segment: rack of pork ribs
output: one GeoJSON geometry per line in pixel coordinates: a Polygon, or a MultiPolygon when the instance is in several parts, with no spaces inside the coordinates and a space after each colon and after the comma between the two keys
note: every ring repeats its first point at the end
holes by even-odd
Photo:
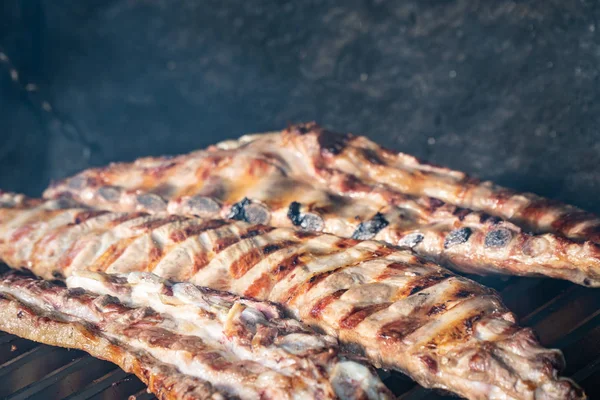
{"type": "MultiPolygon", "coordinates": [[[[393,396],[369,366],[402,372],[424,387],[440,389],[471,399],[582,399],[586,396],[572,380],[558,376],[564,365],[562,352],[543,348],[531,329],[520,327],[495,290],[450,271],[558,278],[595,288],[600,285],[599,219],[587,212],[529,194],[518,193],[380,147],[364,137],[329,132],[312,123],[292,126],[281,132],[250,135],[181,156],[149,158],[87,170],[50,186],[41,200],[10,193],[0,194],[0,259],[14,270],[3,275],[0,291],[2,330],[44,343],[80,349],[113,362],[140,377],[159,398],[385,398],[393,396]]],[[[594,300],[593,290],[546,279],[582,291],[594,300]]]]}

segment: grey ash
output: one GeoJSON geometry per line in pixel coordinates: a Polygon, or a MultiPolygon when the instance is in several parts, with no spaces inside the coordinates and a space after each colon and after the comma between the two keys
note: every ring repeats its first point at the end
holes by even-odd
{"type": "Polygon", "coordinates": [[[371,220],[365,221],[359,224],[356,230],[352,235],[352,239],[363,240],[367,240],[372,238],[380,231],[389,225],[389,223],[381,213],[377,213],[371,220]]]}
{"type": "Polygon", "coordinates": [[[444,248],[448,249],[449,248],[467,242],[472,233],[471,228],[465,227],[461,228],[451,231],[446,237],[444,243],[444,248]]]}

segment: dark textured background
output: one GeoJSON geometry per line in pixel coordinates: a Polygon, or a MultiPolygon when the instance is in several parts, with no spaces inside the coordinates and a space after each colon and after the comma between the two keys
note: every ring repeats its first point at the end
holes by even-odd
{"type": "Polygon", "coordinates": [[[5,0],[0,1],[0,45],[9,60],[0,57],[0,188],[39,195],[48,182],[90,166],[142,156],[185,152],[245,133],[283,128],[288,122],[315,120],[333,129],[365,134],[387,146],[521,190],[528,190],[599,212],[600,173],[600,1],[558,0],[518,1],[437,0],[389,1],[375,0],[317,1],[164,1],[102,0],[73,1],[5,0]]]}
{"type": "Polygon", "coordinates": [[[331,128],[365,134],[394,149],[405,151],[515,188],[529,190],[599,212],[600,176],[597,172],[600,153],[600,1],[547,0],[514,2],[463,0],[391,1],[369,0],[335,2],[319,1],[154,1],[98,0],[81,2],[65,1],[5,0],[0,3],[0,43],[20,74],[19,84],[12,83],[6,64],[0,71],[1,105],[0,187],[38,195],[48,180],[63,177],[87,166],[146,155],[185,152],[241,133],[282,128],[289,122],[315,120],[331,128]],[[26,83],[36,83],[41,92],[25,92],[26,83]],[[43,99],[57,112],[49,113],[40,109],[43,99]]]}

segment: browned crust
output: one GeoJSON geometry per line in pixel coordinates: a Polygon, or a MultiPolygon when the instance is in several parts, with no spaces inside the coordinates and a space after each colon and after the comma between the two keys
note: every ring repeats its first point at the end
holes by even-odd
{"type": "Polygon", "coordinates": [[[115,363],[125,371],[134,374],[147,385],[149,389],[161,400],[171,400],[222,399],[226,398],[208,383],[196,378],[181,374],[174,367],[164,364],[147,354],[137,351],[133,352],[124,345],[115,341],[110,341],[94,330],[79,323],[62,320],[56,315],[51,315],[31,308],[5,295],[0,295],[0,330],[31,340],[50,345],[82,350],[95,357],[115,363]]]}

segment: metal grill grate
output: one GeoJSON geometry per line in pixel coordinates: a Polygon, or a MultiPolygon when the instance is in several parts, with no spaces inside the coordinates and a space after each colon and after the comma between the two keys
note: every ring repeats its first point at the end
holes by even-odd
{"type": "MultiPolygon", "coordinates": [[[[507,306],[519,316],[522,324],[533,327],[545,346],[562,348],[568,363],[564,375],[572,377],[583,386],[590,398],[600,398],[600,291],[577,286],[563,281],[519,278],[500,279],[496,278],[476,278],[482,283],[500,291],[507,306]]],[[[55,399],[83,400],[118,399],[134,396],[138,400],[154,399],[136,377],[126,373],[110,363],[95,359],[80,351],[66,350],[38,344],[0,332],[0,392],[0,397],[13,400],[30,399],[50,400],[55,399]]],[[[438,400],[445,397],[420,387],[403,375],[394,372],[390,373],[382,371],[381,377],[401,400],[438,400]]]]}

